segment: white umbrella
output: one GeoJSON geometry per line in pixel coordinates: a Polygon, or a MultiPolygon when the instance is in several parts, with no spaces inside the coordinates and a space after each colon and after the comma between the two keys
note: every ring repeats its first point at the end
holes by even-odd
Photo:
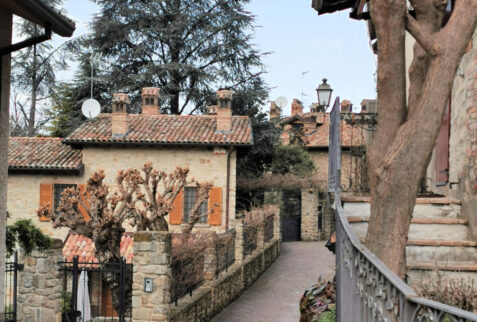
{"type": "Polygon", "coordinates": [[[81,312],[81,317],[79,321],[91,321],[91,311],[89,295],[88,288],[88,277],[86,271],[82,270],[80,277],[78,288],[77,299],[77,310],[81,312]]]}

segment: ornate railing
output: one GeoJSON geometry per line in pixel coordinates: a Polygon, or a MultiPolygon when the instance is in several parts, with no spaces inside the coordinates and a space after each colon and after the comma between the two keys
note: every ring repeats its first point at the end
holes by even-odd
{"type": "Polygon", "coordinates": [[[395,274],[358,240],[345,217],[340,198],[340,160],[341,148],[340,144],[339,99],[338,97],[330,115],[329,184],[329,191],[335,194],[336,212],[336,287],[337,321],[343,322],[350,321],[401,321],[405,322],[432,321],[477,321],[477,315],[445,304],[418,297],[415,291],[395,274]]]}

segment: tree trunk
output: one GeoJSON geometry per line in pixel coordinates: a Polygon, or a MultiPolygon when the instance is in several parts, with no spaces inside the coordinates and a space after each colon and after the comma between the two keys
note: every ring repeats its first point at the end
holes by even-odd
{"type": "Polygon", "coordinates": [[[429,33],[418,40],[427,46],[426,51],[432,51],[425,73],[418,99],[413,97],[414,105],[408,108],[407,118],[399,123],[399,118],[406,114],[406,105],[402,106],[402,94],[406,92],[402,90],[403,69],[400,53],[392,53],[399,47],[404,48],[400,36],[407,18],[407,27],[416,38],[426,32],[426,27],[417,28],[403,12],[404,1],[398,3],[392,0],[374,0],[371,4],[371,12],[378,36],[378,88],[379,118],[375,141],[370,149],[371,213],[365,244],[392,270],[402,278],[406,272],[405,251],[407,237],[420,181],[427,165],[427,161],[433,150],[458,66],[465,49],[477,25],[477,2],[461,0],[457,2],[454,12],[447,26],[438,33],[429,33]]]}
{"type": "MultiPolygon", "coordinates": [[[[0,266],[2,269],[0,276],[0,320],[4,320],[4,316],[5,308],[4,303],[5,293],[4,282],[5,276],[3,272],[5,267],[6,247],[6,224],[7,202],[8,165],[8,147],[9,125],[9,104],[10,82],[10,55],[0,56],[0,107],[0,266]]],[[[11,44],[12,14],[1,9],[0,14],[0,46],[4,47],[11,44]]]]}
{"type": "Polygon", "coordinates": [[[28,136],[32,138],[35,134],[35,122],[36,111],[37,89],[37,81],[36,77],[37,65],[37,53],[36,49],[37,49],[36,45],[33,45],[33,68],[32,83],[31,104],[29,113],[28,126],[28,136]]]}

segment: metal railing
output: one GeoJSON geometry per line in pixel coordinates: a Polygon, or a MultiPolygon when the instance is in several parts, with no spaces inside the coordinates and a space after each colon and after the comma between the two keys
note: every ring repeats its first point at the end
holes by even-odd
{"type": "Polygon", "coordinates": [[[337,98],[331,113],[330,120],[329,175],[329,192],[335,192],[336,214],[336,287],[337,321],[343,322],[348,321],[403,321],[407,322],[430,321],[477,321],[477,315],[445,304],[418,297],[417,293],[394,273],[360,242],[353,232],[344,214],[340,198],[340,165],[341,147],[340,143],[339,98],[337,98]]]}
{"type": "Polygon", "coordinates": [[[24,270],[24,265],[18,263],[18,255],[15,250],[13,257],[13,262],[5,262],[5,278],[4,282],[5,300],[5,322],[12,322],[17,321],[17,296],[18,276],[18,272],[24,270]]]}

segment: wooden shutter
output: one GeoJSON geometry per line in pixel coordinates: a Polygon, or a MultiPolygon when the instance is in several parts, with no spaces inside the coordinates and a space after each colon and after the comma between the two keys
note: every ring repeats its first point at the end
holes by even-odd
{"type": "MultiPolygon", "coordinates": [[[[40,184],[40,207],[44,206],[48,206],[51,210],[53,207],[53,184],[40,184]]],[[[49,221],[48,217],[43,216],[39,217],[40,221],[49,221]]]]}
{"type": "Polygon", "coordinates": [[[449,144],[450,122],[450,108],[449,104],[448,104],[441,126],[439,134],[437,139],[435,153],[436,153],[435,158],[436,180],[435,179],[436,185],[443,185],[448,182],[449,176],[448,177],[449,167],[449,144]]]}
{"type": "Polygon", "coordinates": [[[221,225],[222,215],[222,188],[218,187],[212,187],[209,192],[209,224],[215,226],[219,226],[221,225]]]}
{"type": "MultiPolygon", "coordinates": [[[[83,193],[85,192],[86,186],[85,184],[79,184],[78,187],[80,191],[81,195],[81,200],[85,203],[88,208],[89,206],[89,202],[88,204],[87,198],[83,197],[83,193]]],[[[80,212],[83,216],[85,221],[89,221],[90,219],[90,217],[87,210],[79,204],[79,208],[78,206],[80,212]]]]}
{"type": "Polygon", "coordinates": [[[169,215],[169,223],[173,225],[178,225],[182,224],[183,203],[183,188],[177,195],[173,202],[172,207],[172,209],[169,215]]]}

